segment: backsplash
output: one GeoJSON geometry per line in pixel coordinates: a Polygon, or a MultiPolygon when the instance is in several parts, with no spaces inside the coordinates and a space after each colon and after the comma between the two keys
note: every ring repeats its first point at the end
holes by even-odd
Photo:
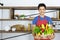
{"type": "MultiPolygon", "coordinates": [[[[11,27],[12,25],[21,24],[25,26],[26,27],[28,27],[28,23],[31,23],[32,25],[32,21],[26,21],[28,20],[22,21],[18,20],[20,21],[16,20],[15,21],[13,20],[11,21],[2,21],[2,25],[1,24],[1,20],[0,23],[0,31],[2,26],[2,31],[3,29],[4,31],[5,27],[11,27]]],[[[60,29],[60,21],[53,21],[53,25],[55,25],[55,29],[60,29]]]]}

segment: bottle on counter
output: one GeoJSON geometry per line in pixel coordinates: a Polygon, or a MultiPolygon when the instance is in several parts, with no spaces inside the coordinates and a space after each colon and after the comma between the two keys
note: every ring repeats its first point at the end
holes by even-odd
{"type": "Polygon", "coordinates": [[[28,28],[27,29],[29,33],[31,30],[31,25],[32,24],[28,23],[28,28]]]}

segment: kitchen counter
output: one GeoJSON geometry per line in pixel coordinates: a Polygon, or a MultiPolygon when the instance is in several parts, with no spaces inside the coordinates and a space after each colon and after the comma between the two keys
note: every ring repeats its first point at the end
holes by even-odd
{"type": "Polygon", "coordinates": [[[0,30],[0,33],[27,33],[32,31],[8,31],[0,30]]]}
{"type": "MultiPolygon", "coordinates": [[[[8,31],[0,30],[0,33],[27,33],[32,31],[8,31]]],[[[59,28],[56,32],[55,30],[55,33],[60,33],[60,29],[59,28]]]]}

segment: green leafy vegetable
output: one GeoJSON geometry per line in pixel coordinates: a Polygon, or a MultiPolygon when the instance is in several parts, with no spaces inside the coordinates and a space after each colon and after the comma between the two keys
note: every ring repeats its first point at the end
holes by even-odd
{"type": "Polygon", "coordinates": [[[33,33],[36,33],[34,34],[41,32],[40,28],[38,27],[34,27],[34,29],[33,33]]]}
{"type": "Polygon", "coordinates": [[[20,17],[25,17],[25,15],[20,15],[20,17]]]}

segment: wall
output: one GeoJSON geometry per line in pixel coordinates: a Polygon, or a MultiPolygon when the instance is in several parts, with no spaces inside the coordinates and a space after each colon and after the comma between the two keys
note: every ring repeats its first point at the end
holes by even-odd
{"type": "Polygon", "coordinates": [[[59,0],[2,0],[0,1],[4,3],[4,6],[36,6],[40,3],[44,3],[48,6],[60,6],[60,4],[59,0]]]}

